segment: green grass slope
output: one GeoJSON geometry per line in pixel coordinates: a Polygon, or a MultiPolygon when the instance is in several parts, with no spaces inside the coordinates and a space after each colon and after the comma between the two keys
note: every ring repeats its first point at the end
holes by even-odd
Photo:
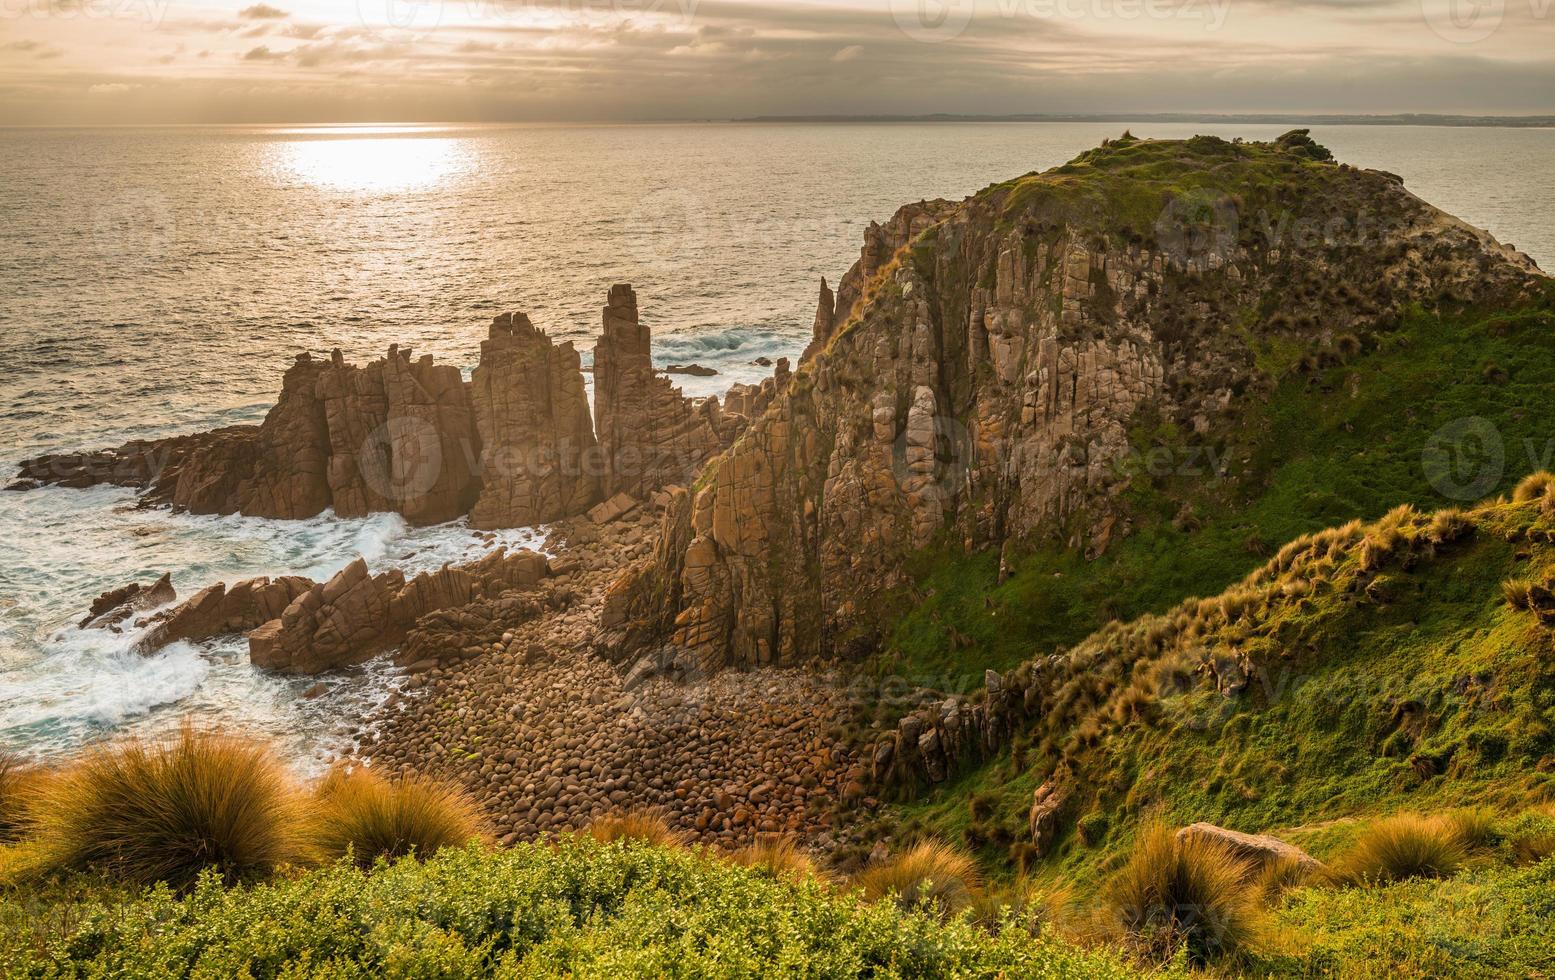
{"type": "Polygon", "coordinates": [[[916,586],[900,603],[905,610],[874,669],[946,691],[980,686],[984,668],[1002,670],[1085,638],[1109,622],[1164,611],[1188,596],[1215,595],[1244,576],[1284,541],[1353,519],[1374,520],[1399,503],[1434,509],[1506,490],[1555,456],[1546,400],[1555,382],[1555,315],[1542,307],[1510,312],[1409,310],[1392,330],[1352,349],[1347,342],[1321,352],[1260,348],[1261,368],[1278,380],[1271,395],[1210,441],[1149,418],[1137,420],[1129,495],[1135,530],[1094,561],[1056,545],[1014,558],[1000,581],[1000,555],[993,550],[966,556],[955,546],[918,556],[916,586]]]}
{"type": "Polygon", "coordinates": [[[1406,809],[1428,810],[1469,803],[1509,809],[1548,799],[1555,788],[1555,482],[1542,474],[1525,480],[1513,495],[1463,510],[1419,511],[1404,504],[1370,525],[1356,522],[1295,539],[1238,583],[1214,598],[1187,600],[1166,613],[1108,626],[1078,646],[1044,677],[1032,724],[1008,753],[907,807],[902,814],[909,828],[965,840],[994,862],[1029,859],[1026,821],[1034,787],[1046,781],[1065,788],[1068,798],[1043,860],[1073,881],[1096,881],[1126,850],[1141,817],[1152,813],[1175,825],[1203,821],[1254,832],[1306,827],[1295,837],[1321,849],[1336,820],[1406,809]]]}

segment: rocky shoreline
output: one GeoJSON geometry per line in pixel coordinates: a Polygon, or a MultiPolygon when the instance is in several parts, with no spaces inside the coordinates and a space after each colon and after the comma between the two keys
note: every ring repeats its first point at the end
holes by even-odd
{"type": "Polygon", "coordinates": [[[759,833],[796,833],[821,849],[841,838],[833,816],[837,803],[862,801],[864,774],[855,755],[838,737],[853,710],[846,689],[824,668],[725,672],[685,684],[649,677],[634,683],[592,652],[607,594],[623,566],[648,555],[660,519],[651,507],[634,517],[598,526],[584,518],[555,528],[552,566],[563,571],[545,584],[549,594],[566,596],[535,618],[507,630],[485,655],[417,672],[365,727],[371,732],[358,751],[375,765],[431,773],[460,782],[485,809],[504,843],[583,826],[600,815],[638,808],[654,809],[691,838],[728,850],[750,842],[759,833]]]}
{"type": "MultiPolygon", "coordinates": [[[[1010,557],[1040,545],[1092,560],[1134,531],[1138,427],[1147,421],[1184,449],[1235,447],[1248,411],[1305,361],[1271,368],[1271,350],[1336,362],[1378,343],[1405,309],[1431,304],[1530,303],[1546,282],[1530,259],[1412,197],[1392,175],[1342,167],[1301,130],[1264,145],[1199,138],[1181,143],[1110,142],[1072,163],[1103,189],[1143,153],[1161,157],[1147,172],[1230,173],[1233,190],[1186,207],[1177,187],[1129,179],[1167,202],[1163,212],[1097,215],[1064,172],[1025,176],[957,204],[924,201],[869,229],[859,260],[833,290],[822,281],[812,343],[795,371],[782,359],[761,386],[735,386],[724,399],[689,400],[654,368],[631,286],[613,286],[604,309],[591,413],[576,352],[512,313],[493,322],[472,382],[399,348],[365,368],[300,356],[264,425],[27,462],[17,485],[117,483],[142,489],[145,503],[208,513],[285,517],[394,511],[417,523],[467,518],[475,528],[550,525],[546,554],[496,552],[473,564],[406,579],[356,563],[326,583],[280,579],[198,594],[158,626],[179,639],[247,631],[255,665],[309,674],[392,650],[408,681],[362,728],[361,759],[456,780],[482,805],[505,843],[578,827],[612,811],[652,808],[694,839],[731,849],[763,833],[798,834],[823,851],[864,842],[861,818],[887,792],[910,795],[1002,750],[1033,717],[1054,709],[1069,660],[1045,650],[966,698],[913,690],[889,725],[866,735],[846,668],[883,648],[890,616],[913,599],[909,558],[936,549],[1010,557]],[[1339,238],[1296,247],[1202,224],[1257,205],[1324,228],[1349,214],[1385,211],[1379,241],[1339,238]]],[[[1047,842],[1071,791],[1059,772],[1037,773],[1028,844],[1047,842]]],[[[144,602],[141,589],[122,589],[93,606],[92,618],[117,623],[115,604],[144,602]]],[[[1152,502],[1188,523],[1193,497],[1152,502]]]]}

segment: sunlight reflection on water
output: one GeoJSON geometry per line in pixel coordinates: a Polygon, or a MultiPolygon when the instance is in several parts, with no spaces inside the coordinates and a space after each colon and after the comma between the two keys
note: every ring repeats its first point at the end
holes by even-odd
{"type": "Polygon", "coordinates": [[[418,191],[443,187],[473,168],[471,141],[439,137],[366,137],[362,138],[282,141],[271,145],[273,168],[283,179],[332,190],[371,193],[418,191]]]}

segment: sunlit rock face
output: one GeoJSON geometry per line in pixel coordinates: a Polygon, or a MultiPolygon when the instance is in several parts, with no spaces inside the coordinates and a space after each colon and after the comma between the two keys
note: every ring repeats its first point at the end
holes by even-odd
{"type": "Polygon", "coordinates": [[[484,528],[531,526],[582,513],[601,499],[601,481],[597,465],[596,441],[588,406],[580,358],[570,341],[556,346],[520,312],[495,318],[472,378],[472,395],[481,447],[482,490],[470,515],[473,526],[484,528]]]}
{"type": "Polygon", "coordinates": [[[724,447],[717,400],[696,401],[685,398],[669,379],[655,372],[651,362],[651,332],[639,319],[636,296],[630,285],[617,285],[611,288],[603,316],[603,331],[594,352],[595,418],[603,464],[605,496],[624,492],[639,499],[660,486],[690,482],[704,462],[724,447]]]}
{"type": "Polygon", "coordinates": [[[1274,385],[1257,367],[1254,344],[1269,338],[1307,350],[1327,349],[1339,337],[1365,338],[1392,324],[1405,304],[1529,296],[1539,278],[1530,260],[1416,199],[1393,176],[1325,163],[1326,151],[1299,137],[1274,144],[1234,144],[1210,138],[1164,144],[1127,140],[1093,151],[1068,166],[995,186],[955,207],[915,204],[867,234],[863,254],[832,297],[823,291],[811,354],[760,419],[670,507],[653,564],[629,573],[612,591],[609,655],[679,673],[860,654],[874,648],[885,609],[907,581],[906,558],[925,549],[1021,548],[1047,543],[1095,556],[1133,529],[1128,499],[1130,427],[1148,417],[1211,444],[1274,385]],[[1299,228],[1341,228],[1339,233],[1271,238],[1258,232],[1266,214],[1299,228]]]}

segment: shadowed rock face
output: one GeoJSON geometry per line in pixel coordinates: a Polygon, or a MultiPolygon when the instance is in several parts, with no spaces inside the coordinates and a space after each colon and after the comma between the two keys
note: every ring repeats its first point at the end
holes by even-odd
{"type": "Polygon", "coordinates": [[[570,341],[556,346],[520,312],[495,319],[472,379],[472,394],[481,446],[482,491],[471,513],[471,523],[480,529],[545,524],[584,511],[601,499],[601,482],[595,469],[596,441],[589,412],[579,356],[570,341]]]}
{"type": "Polygon", "coordinates": [[[480,489],[477,465],[480,447],[469,390],[456,366],[434,364],[431,355],[415,360],[397,347],[391,347],[387,357],[359,369],[345,363],[337,349],[317,388],[324,403],[330,444],[329,484],[338,516],[361,516],[378,511],[396,511],[415,524],[439,524],[466,515],[480,489]]]}
{"type": "Polygon", "coordinates": [[[612,636],[601,644],[612,657],[642,657],[661,669],[691,673],[732,665],[786,664],[871,650],[885,600],[905,582],[904,559],[930,545],[969,549],[1054,542],[1092,556],[1132,529],[1127,499],[1129,427],[1148,416],[1210,441],[1274,383],[1257,369],[1252,342],[1259,336],[1316,349],[1345,333],[1368,336],[1407,303],[1529,297],[1540,278],[1530,260],[1414,198],[1391,176],[1316,162],[1296,144],[1234,144],[1202,138],[1175,143],[1120,142],[1052,172],[998,185],[957,206],[911,205],[867,237],[863,256],[838,289],[836,322],[822,339],[826,296],[817,319],[817,348],[766,413],[669,508],[655,560],[613,589],[612,636]],[[1259,231],[1264,214],[1333,233],[1270,238],[1259,231]]]}
{"type": "Polygon", "coordinates": [[[648,327],[640,323],[635,293],[629,285],[612,286],[603,318],[603,332],[594,352],[595,418],[604,471],[603,490],[606,497],[624,492],[639,500],[661,486],[689,482],[706,461],[724,448],[717,400],[711,399],[698,403],[684,397],[670,381],[654,371],[650,357],[651,335],[648,327]]]}

